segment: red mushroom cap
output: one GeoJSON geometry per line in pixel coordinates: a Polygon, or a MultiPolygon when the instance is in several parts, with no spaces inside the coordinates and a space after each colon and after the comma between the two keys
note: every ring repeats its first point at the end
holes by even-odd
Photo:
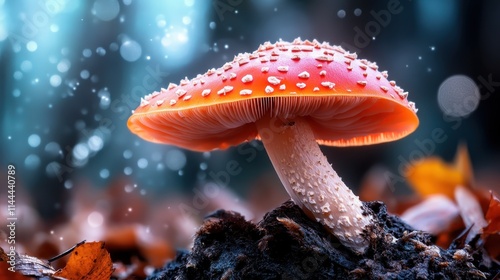
{"type": "Polygon", "coordinates": [[[292,43],[281,41],[274,44],[267,42],[260,46],[255,52],[240,54],[218,69],[211,69],[191,80],[183,79],[179,85],[171,84],[165,89],[145,96],[138,107],[128,121],[128,127],[132,132],[149,141],[174,145],[195,151],[206,151],[225,148],[259,137],[255,122],[264,117],[275,117],[292,120],[296,117],[307,118],[319,144],[335,146],[354,146],[386,142],[402,138],[415,130],[419,123],[414,103],[407,100],[408,93],[389,80],[386,71],[379,72],[376,64],[363,59],[357,59],[356,53],[349,53],[340,47],[314,41],[296,39],[292,43]]]}

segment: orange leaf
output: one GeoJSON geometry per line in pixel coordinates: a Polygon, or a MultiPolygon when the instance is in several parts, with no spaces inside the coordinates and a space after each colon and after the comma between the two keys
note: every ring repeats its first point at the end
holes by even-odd
{"type": "Polygon", "coordinates": [[[485,217],[488,224],[487,225],[482,231],[486,234],[495,234],[500,233],[500,199],[493,194],[494,193],[490,191],[491,197],[488,209],[486,214],[485,217]]]}
{"type": "Polygon", "coordinates": [[[0,279],[19,280],[29,280],[30,278],[25,276],[16,270],[13,270],[13,269],[8,263],[4,261],[0,261],[0,279]]]}
{"type": "Polygon", "coordinates": [[[54,276],[70,279],[78,280],[80,279],[91,280],[100,280],[109,279],[113,271],[112,262],[109,254],[104,247],[104,242],[89,242],[77,246],[71,255],[66,266],[62,269],[56,272],[54,276]]]}
{"type": "Polygon", "coordinates": [[[430,157],[414,163],[406,170],[406,178],[417,193],[423,196],[427,196],[435,194],[442,194],[447,196],[452,199],[454,198],[455,188],[458,186],[465,186],[470,188],[471,186],[473,175],[472,167],[467,150],[466,145],[460,145],[455,156],[455,160],[453,164],[446,163],[441,158],[435,157],[430,157]]]}

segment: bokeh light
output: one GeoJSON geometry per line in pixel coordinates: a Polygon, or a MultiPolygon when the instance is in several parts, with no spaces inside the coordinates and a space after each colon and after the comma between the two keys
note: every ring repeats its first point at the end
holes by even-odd
{"type": "Polygon", "coordinates": [[[472,113],[478,106],[480,99],[479,89],[475,82],[470,77],[463,75],[454,75],[443,81],[438,90],[438,103],[441,109],[445,114],[456,117],[464,117],[472,113]]]}

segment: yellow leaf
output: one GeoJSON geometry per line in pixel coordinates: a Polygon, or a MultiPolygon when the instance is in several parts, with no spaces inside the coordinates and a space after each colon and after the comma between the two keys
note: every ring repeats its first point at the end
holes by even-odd
{"type": "Polygon", "coordinates": [[[455,187],[462,186],[471,187],[473,176],[472,165],[471,165],[467,149],[465,145],[460,145],[457,151],[454,163],[450,164],[437,157],[429,157],[420,161],[416,162],[407,169],[405,175],[408,181],[417,193],[424,197],[436,194],[443,194],[454,200],[455,187]]]}

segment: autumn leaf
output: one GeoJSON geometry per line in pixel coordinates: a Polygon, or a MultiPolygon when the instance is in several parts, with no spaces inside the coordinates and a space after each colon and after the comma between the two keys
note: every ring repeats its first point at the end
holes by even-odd
{"type": "Polygon", "coordinates": [[[467,149],[465,145],[460,145],[457,151],[454,162],[452,164],[444,162],[440,157],[429,157],[420,161],[416,162],[406,170],[406,177],[410,184],[418,194],[425,197],[430,195],[439,194],[445,195],[453,200],[455,196],[455,188],[458,186],[465,186],[470,188],[472,184],[473,176],[472,166],[470,160],[467,149]]]}
{"type": "Polygon", "coordinates": [[[77,246],[72,253],[66,266],[62,269],[57,271],[53,276],[56,277],[65,278],[75,280],[83,279],[88,280],[100,280],[109,279],[113,271],[113,265],[109,254],[104,247],[105,247],[104,242],[88,242],[77,246]]]}
{"type": "Polygon", "coordinates": [[[488,235],[500,233],[500,199],[491,192],[490,191],[491,197],[487,213],[486,212],[485,218],[487,222],[487,226],[483,228],[483,233],[488,235]]]}
{"type": "Polygon", "coordinates": [[[481,232],[481,231],[487,224],[479,202],[472,192],[466,188],[459,185],[455,190],[455,199],[459,208],[461,217],[464,222],[466,228],[471,228],[465,240],[466,244],[470,241],[481,232]]]}
{"type": "Polygon", "coordinates": [[[14,271],[11,270],[11,266],[6,262],[4,261],[0,261],[0,279],[19,280],[24,280],[31,279],[27,277],[22,275],[20,272],[14,270],[14,271]]]}
{"type": "Polygon", "coordinates": [[[448,230],[460,213],[458,208],[452,200],[443,195],[433,195],[426,198],[421,202],[409,208],[401,215],[401,219],[416,229],[425,231],[435,235],[437,235],[448,230]]]}

